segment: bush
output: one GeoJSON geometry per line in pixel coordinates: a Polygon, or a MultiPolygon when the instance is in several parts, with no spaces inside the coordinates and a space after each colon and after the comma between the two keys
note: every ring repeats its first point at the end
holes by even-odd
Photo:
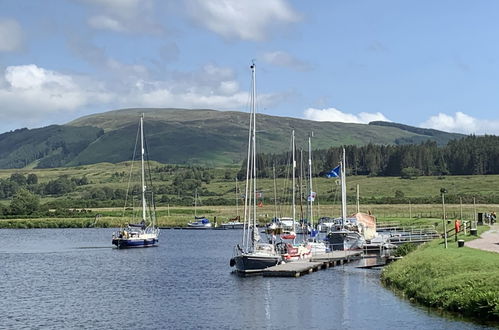
{"type": "Polygon", "coordinates": [[[413,251],[417,248],[417,245],[413,243],[405,243],[397,247],[397,248],[394,253],[394,256],[399,257],[400,257],[404,256],[413,251]]]}

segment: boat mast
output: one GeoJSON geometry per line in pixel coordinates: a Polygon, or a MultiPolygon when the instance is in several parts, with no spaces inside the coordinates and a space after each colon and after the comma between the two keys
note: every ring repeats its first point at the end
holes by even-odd
{"type": "Polygon", "coordinates": [[[312,164],[311,145],[311,139],[310,135],[308,140],[309,156],[308,162],[309,168],[309,179],[310,193],[309,197],[310,201],[310,225],[313,230],[313,199],[312,174],[312,164]]]}
{"type": "Polygon", "coordinates": [[[273,169],[273,175],[274,183],[273,181],[274,187],[274,200],[275,214],[274,219],[278,220],[277,219],[277,213],[278,215],[277,205],[277,192],[276,179],[275,164],[274,162],[273,169]]]}
{"type": "Polygon", "coordinates": [[[292,205],[293,211],[292,209],[293,215],[293,231],[296,232],[295,226],[296,214],[295,192],[295,174],[296,170],[295,149],[295,132],[293,129],[292,134],[292,183],[293,187],[292,192],[292,205]]]}
{"type": "MultiPolygon", "coordinates": [[[[252,99],[253,126],[252,137],[252,146],[253,144],[252,154],[253,186],[253,232],[258,231],[257,226],[257,218],[256,220],[257,215],[256,194],[257,189],[256,186],[256,177],[257,173],[256,168],[256,70],[255,65],[256,64],[252,63],[252,74],[253,78],[252,99]]],[[[252,239],[253,244],[255,239],[252,239]]]]}
{"type": "MultiPolygon", "coordinates": [[[[248,253],[250,241],[253,242],[253,238],[249,238],[252,231],[250,229],[251,225],[252,201],[254,205],[254,214],[256,217],[256,190],[254,186],[257,183],[252,180],[256,178],[255,159],[255,124],[254,122],[256,118],[255,112],[256,82],[255,64],[254,61],[250,67],[252,74],[252,87],[251,100],[250,123],[248,133],[248,141],[247,160],[246,177],[245,192],[244,213],[243,242],[242,241],[244,251],[248,253]]],[[[257,230],[255,226],[253,230],[257,230]]],[[[257,223],[254,218],[254,223],[257,223]]]]}
{"type": "Polygon", "coordinates": [[[343,154],[341,162],[340,173],[341,184],[341,188],[342,196],[341,194],[342,202],[342,227],[345,224],[347,215],[346,196],[346,169],[345,150],[343,147],[343,154]]]}
{"type": "Polygon", "coordinates": [[[300,204],[300,224],[302,220],[303,222],[304,217],[303,210],[303,150],[304,149],[300,148],[300,172],[298,186],[299,184],[299,193],[298,193],[300,204]]]}
{"type": "Polygon", "coordinates": [[[197,201],[198,197],[197,188],[195,190],[194,201],[195,217],[196,219],[197,215],[197,201]]]}
{"type": "Polygon", "coordinates": [[[144,114],[141,115],[140,122],[141,144],[141,172],[142,194],[142,218],[145,222],[146,218],[146,201],[145,194],[146,190],[145,179],[144,156],[145,151],[144,148],[144,139],[143,126],[143,122],[144,114]]]}

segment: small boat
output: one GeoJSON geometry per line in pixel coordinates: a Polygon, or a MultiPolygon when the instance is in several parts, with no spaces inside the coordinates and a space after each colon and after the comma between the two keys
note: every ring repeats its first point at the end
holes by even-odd
{"type": "Polygon", "coordinates": [[[306,242],[300,244],[296,244],[281,242],[276,245],[278,250],[281,254],[283,261],[290,262],[290,261],[307,260],[312,257],[312,246],[306,242]]]}
{"type": "Polygon", "coordinates": [[[237,217],[230,219],[228,222],[224,223],[221,224],[221,227],[225,229],[243,229],[244,223],[239,221],[240,219],[240,217],[238,215],[237,217]]]}
{"type": "MultiPolygon", "coordinates": [[[[148,191],[148,188],[152,188],[152,182],[149,183],[149,186],[146,186],[146,182],[144,156],[145,151],[144,144],[144,138],[143,119],[144,115],[142,115],[140,119],[139,126],[141,149],[141,181],[142,185],[141,194],[141,219],[140,223],[134,224],[128,224],[121,228],[117,232],[113,233],[112,242],[118,249],[126,248],[147,247],[156,246],[159,242],[158,238],[160,230],[156,225],[156,221],[154,201],[152,189],[148,191]],[[149,197],[149,202],[147,201],[147,197],[149,197]]],[[[133,207],[128,207],[125,204],[125,210],[133,210],[133,207]]],[[[129,201],[127,197],[126,201],[129,201]]],[[[127,196],[129,195],[127,191],[127,196]]]]}
{"type": "Polygon", "coordinates": [[[191,222],[187,224],[188,228],[193,229],[211,229],[212,227],[212,225],[208,219],[204,217],[195,217],[195,221],[191,222]]]}
{"type": "Polygon", "coordinates": [[[252,73],[252,79],[251,108],[248,138],[248,143],[245,196],[244,211],[244,217],[241,244],[237,244],[234,250],[234,255],[230,260],[230,266],[235,268],[238,273],[244,273],[247,271],[264,269],[276,265],[282,261],[282,257],[275,248],[273,243],[262,242],[257,227],[257,216],[256,212],[257,208],[257,189],[256,185],[257,181],[256,150],[256,93],[255,70],[255,63],[250,66],[252,73]]]}

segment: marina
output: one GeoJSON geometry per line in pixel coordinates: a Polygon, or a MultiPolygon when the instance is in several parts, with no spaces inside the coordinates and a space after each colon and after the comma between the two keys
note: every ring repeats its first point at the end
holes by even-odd
{"type": "Polygon", "coordinates": [[[297,277],[321,270],[340,265],[359,259],[362,254],[361,251],[334,251],[329,253],[319,254],[314,256],[308,260],[302,260],[284,263],[263,269],[253,270],[234,270],[235,273],[241,276],[287,277],[297,277]]]}

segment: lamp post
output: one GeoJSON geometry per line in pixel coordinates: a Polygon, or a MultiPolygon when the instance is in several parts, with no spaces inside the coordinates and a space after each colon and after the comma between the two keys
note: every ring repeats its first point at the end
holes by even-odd
{"type": "Polygon", "coordinates": [[[447,191],[445,188],[441,188],[440,190],[442,198],[443,217],[443,221],[444,235],[445,248],[447,249],[448,246],[447,241],[447,233],[446,222],[445,203],[445,193],[447,193],[447,191]]]}

